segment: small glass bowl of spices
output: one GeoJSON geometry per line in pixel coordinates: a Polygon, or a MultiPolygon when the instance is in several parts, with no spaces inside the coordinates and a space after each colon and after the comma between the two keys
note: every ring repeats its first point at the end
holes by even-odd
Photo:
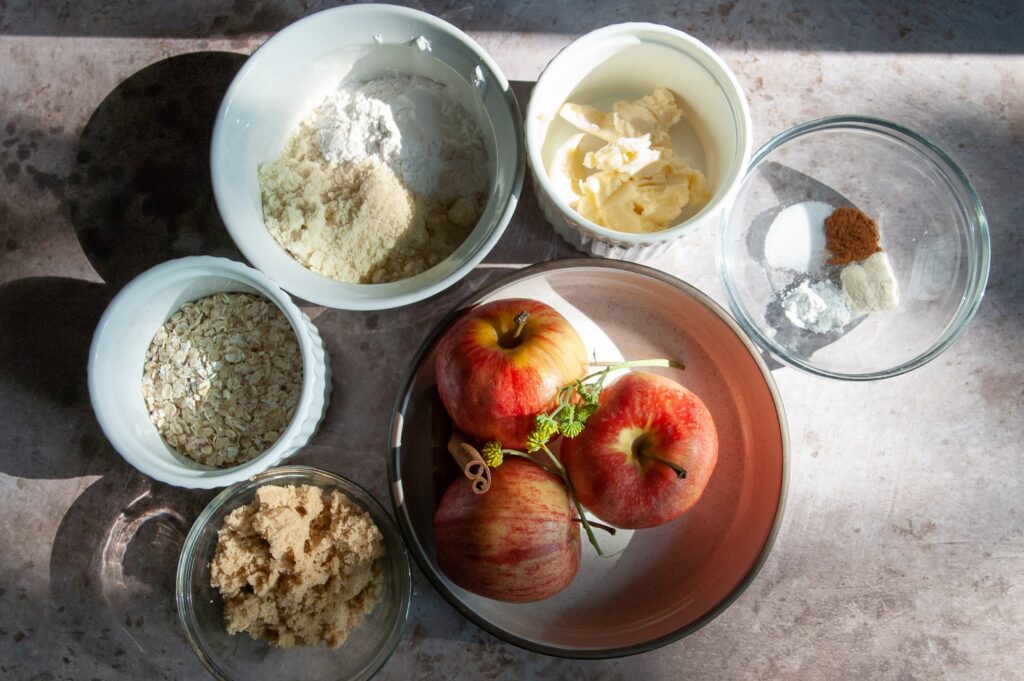
{"type": "Polygon", "coordinates": [[[755,154],[732,207],[723,215],[719,238],[719,268],[733,314],[757,344],[787,364],[818,375],[849,380],[869,380],[895,376],[920,366],[943,352],[965,329],[981,301],[987,281],[990,257],[987,221],[978,197],[965,174],[948,154],[916,133],[891,122],[876,118],[841,116],[806,123],[778,135],[755,154]]]}
{"type": "Polygon", "coordinates": [[[191,488],[219,488],[240,481],[281,462],[307,443],[323,418],[330,394],[329,365],[323,342],[315,326],[280,288],[261,273],[241,263],[214,257],[191,257],[166,262],[139,275],[112,300],[97,327],[90,350],[88,376],[91,401],[101,427],[117,451],[134,467],[159,481],[191,488]]]}

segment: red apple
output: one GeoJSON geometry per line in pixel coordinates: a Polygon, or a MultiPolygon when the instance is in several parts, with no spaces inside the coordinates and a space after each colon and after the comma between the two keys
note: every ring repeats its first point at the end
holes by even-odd
{"type": "Polygon", "coordinates": [[[703,493],[715,466],[718,454],[718,438],[710,412],[696,395],[673,380],[646,372],[631,372],[601,392],[599,408],[589,419],[583,432],[576,438],[562,440],[561,458],[579,501],[601,519],[618,527],[636,529],[656,526],[675,519],[693,506],[703,493]]]}
{"type": "Polygon", "coordinates": [[[558,389],[584,376],[588,368],[586,349],[577,332],[561,314],[543,302],[527,299],[505,299],[478,306],[459,318],[439,342],[436,359],[436,370],[438,391],[446,410],[460,430],[479,442],[497,440],[508,448],[522,449],[535,424],[535,415],[554,408],[558,389]],[[524,312],[526,320],[520,325],[517,320],[524,312]]]}
{"type": "Polygon", "coordinates": [[[435,538],[438,566],[454,583],[471,592],[500,601],[527,602],[547,598],[564,589],[576,575],[580,562],[580,535],[566,488],[562,481],[533,463],[510,457],[499,467],[492,469],[492,487],[484,494],[475,494],[467,480],[457,480],[448,487],[434,516],[435,538]]]}

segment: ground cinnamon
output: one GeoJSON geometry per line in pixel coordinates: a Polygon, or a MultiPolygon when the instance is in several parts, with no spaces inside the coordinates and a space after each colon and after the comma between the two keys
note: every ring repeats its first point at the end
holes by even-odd
{"type": "Polygon", "coordinates": [[[881,250],[879,243],[879,232],[875,221],[858,209],[851,207],[839,207],[825,221],[826,246],[830,256],[827,262],[832,265],[843,266],[853,262],[858,262],[881,250]]]}

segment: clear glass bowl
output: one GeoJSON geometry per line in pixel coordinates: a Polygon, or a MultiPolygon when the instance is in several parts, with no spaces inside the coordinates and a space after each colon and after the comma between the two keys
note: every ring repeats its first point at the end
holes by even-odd
{"type": "Polygon", "coordinates": [[[732,311],[741,326],[760,345],[787,364],[817,375],[848,380],[871,380],[895,376],[917,368],[942,353],[964,331],[982,299],[989,272],[990,251],[987,221],[980,202],[966,175],[946,153],[916,133],[882,119],[842,115],[802,124],[777,136],[756,153],[732,207],[722,217],[719,239],[719,267],[732,311]],[[793,326],[781,312],[779,297],[802,278],[802,273],[771,266],[765,259],[765,235],[778,213],[788,206],[806,201],[822,201],[835,206],[852,204],[876,220],[901,293],[898,308],[857,318],[836,332],[816,333],[793,326]]]}
{"type": "Polygon", "coordinates": [[[230,681],[278,681],[300,675],[309,681],[369,679],[390,657],[399,642],[408,615],[411,597],[411,578],[408,556],[390,516],[371,495],[358,485],[331,473],[306,466],[288,466],[271,469],[229,487],[212,500],[193,525],[186,539],[178,565],[176,584],[176,598],[179,617],[191,646],[204,666],[215,678],[230,681]],[[250,502],[259,486],[312,484],[325,489],[337,489],[370,514],[383,535],[386,551],[381,600],[338,650],[323,645],[282,650],[243,634],[229,635],[223,625],[223,605],[217,590],[210,585],[210,565],[217,543],[217,534],[226,516],[233,510],[250,502]]]}

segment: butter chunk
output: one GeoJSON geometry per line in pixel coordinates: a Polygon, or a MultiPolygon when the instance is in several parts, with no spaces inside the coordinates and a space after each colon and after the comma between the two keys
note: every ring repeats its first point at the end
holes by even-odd
{"type": "Polygon", "coordinates": [[[652,136],[652,140],[655,145],[671,147],[669,131],[682,117],[683,113],[674,94],[666,88],[657,88],[651,94],[634,101],[625,100],[617,102],[613,105],[613,120],[615,129],[623,136],[636,137],[647,134],[652,136]]]}
{"type": "Polygon", "coordinates": [[[560,109],[561,117],[578,129],[611,142],[621,136],[615,132],[612,121],[608,116],[592,106],[574,104],[566,102],[560,109]]]}
{"type": "Polygon", "coordinates": [[[646,168],[662,159],[665,151],[651,147],[650,135],[646,134],[638,137],[621,137],[611,142],[600,149],[586,154],[582,165],[590,169],[612,171],[633,176],[640,175],[646,168]]]}
{"type": "Polygon", "coordinates": [[[710,196],[705,177],[676,154],[671,144],[670,129],[682,118],[683,112],[674,93],[666,88],[657,88],[651,94],[632,101],[625,100],[614,103],[610,116],[591,106],[566,103],[560,109],[560,116],[583,132],[572,137],[556,151],[549,173],[556,192],[584,218],[610,229],[632,233],[647,233],[659,231],[673,225],[687,205],[707,201],[710,196]],[[605,141],[605,145],[580,157],[586,134],[593,135],[605,141]]]}
{"type": "Polygon", "coordinates": [[[554,187],[555,192],[560,196],[571,206],[575,206],[579,200],[582,193],[582,184],[586,177],[586,170],[584,166],[581,148],[585,133],[577,133],[571,137],[556,150],[549,175],[554,187]]]}

